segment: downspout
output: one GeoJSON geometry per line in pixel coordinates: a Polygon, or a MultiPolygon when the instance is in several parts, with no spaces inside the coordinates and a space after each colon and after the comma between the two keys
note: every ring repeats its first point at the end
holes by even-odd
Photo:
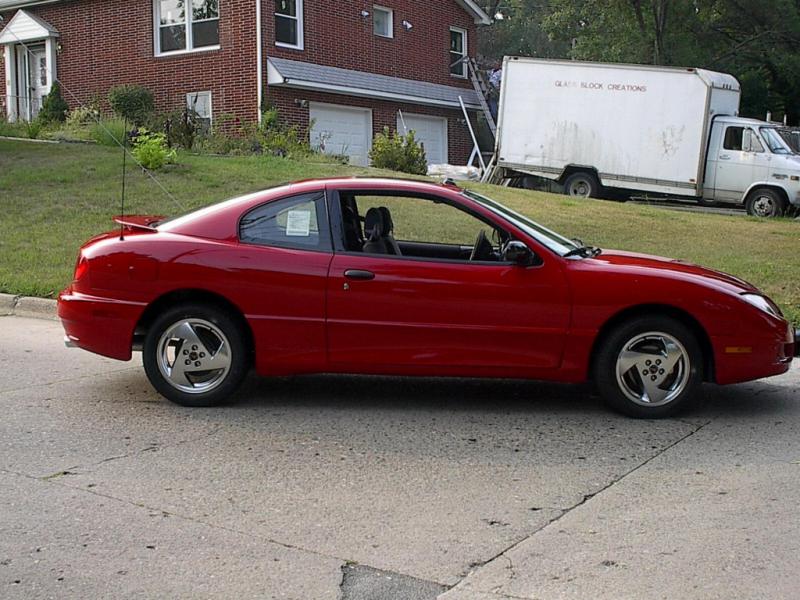
{"type": "Polygon", "coordinates": [[[262,32],[262,4],[261,0],[256,0],[256,18],[257,68],[257,107],[258,125],[260,126],[262,118],[263,82],[263,55],[262,32]]]}

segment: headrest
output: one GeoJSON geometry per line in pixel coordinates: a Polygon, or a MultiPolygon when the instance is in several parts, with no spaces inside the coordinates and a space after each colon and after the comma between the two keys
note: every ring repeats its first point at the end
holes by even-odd
{"type": "Polygon", "coordinates": [[[384,222],[386,226],[386,233],[389,234],[393,233],[394,229],[393,221],[389,209],[383,206],[377,208],[381,213],[383,217],[384,222]]]}
{"type": "Polygon", "coordinates": [[[364,228],[366,236],[373,241],[385,236],[388,233],[387,224],[384,218],[383,212],[378,208],[373,207],[368,210],[365,217],[365,223],[364,228]]]}

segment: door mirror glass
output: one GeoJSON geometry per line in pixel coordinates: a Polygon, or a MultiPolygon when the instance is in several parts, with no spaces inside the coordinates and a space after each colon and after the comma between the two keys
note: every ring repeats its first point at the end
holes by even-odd
{"type": "Polygon", "coordinates": [[[535,263],[535,255],[526,245],[521,242],[515,240],[511,240],[506,245],[503,251],[503,261],[522,266],[529,266],[535,263]]]}

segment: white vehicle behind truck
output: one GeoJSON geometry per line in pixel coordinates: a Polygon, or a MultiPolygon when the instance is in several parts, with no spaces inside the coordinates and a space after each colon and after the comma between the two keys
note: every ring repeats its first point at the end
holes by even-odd
{"type": "Polygon", "coordinates": [[[496,166],[508,172],[525,173],[559,182],[570,196],[600,197],[608,187],[631,196],[641,195],[690,198],[700,201],[744,205],[750,214],[765,217],[781,216],[791,207],[800,207],[800,158],[781,135],[778,124],[738,117],[741,86],[733,76],[700,69],[643,66],[505,57],[495,152],[496,166]]]}

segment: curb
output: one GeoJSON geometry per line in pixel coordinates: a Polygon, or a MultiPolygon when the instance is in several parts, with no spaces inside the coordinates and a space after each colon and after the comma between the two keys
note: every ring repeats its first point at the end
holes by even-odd
{"type": "Polygon", "coordinates": [[[15,316],[53,320],[57,320],[57,301],[53,299],[49,299],[33,297],[26,297],[7,294],[0,294],[0,316],[15,316]]]}

